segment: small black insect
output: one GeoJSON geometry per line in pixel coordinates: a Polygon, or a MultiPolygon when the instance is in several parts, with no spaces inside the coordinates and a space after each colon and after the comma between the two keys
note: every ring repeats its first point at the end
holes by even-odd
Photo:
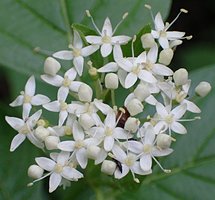
{"type": "Polygon", "coordinates": [[[117,160],[113,158],[111,159],[116,163],[117,167],[122,174],[122,167],[121,162],[120,162],[117,160]]]}

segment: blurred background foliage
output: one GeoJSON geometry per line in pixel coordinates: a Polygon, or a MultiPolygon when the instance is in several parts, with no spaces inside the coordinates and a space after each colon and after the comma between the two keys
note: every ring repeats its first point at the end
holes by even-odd
{"type": "Polygon", "coordinates": [[[214,148],[215,138],[215,130],[214,119],[215,109],[214,105],[215,97],[214,91],[207,97],[203,99],[197,99],[197,103],[202,110],[202,120],[187,124],[188,134],[183,137],[177,137],[177,141],[174,145],[175,153],[161,161],[164,166],[172,169],[172,174],[165,174],[155,167],[152,175],[141,178],[142,183],[138,185],[129,177],[124,180],[118,181],[99,173],[99,166],[93,168],[91,162],[86,173],[87,178],[75,183],[69,188],[65,190],[59,189],[51,195],[47,193],[47,187],[48,179],[29,188],[25,187],[30,180],[27,176],[27,167],[34,163],[34,157],[43,154],[27,141],[13,153],[9,152],[10,142],[16,133],[5,123],[4,116],[20,116],[20,109],[11,109],[8,105],[19,93],[23,88],[28,77],[33,74],[37,76],[37,93],[47,94],[54,100],[56,91],[53,87],[46,86],[38,79],[43,70],[43,63],[47,52],[35,53],[34,48],[39,47],[51,52],[67,48],[71,23],[82,23],[93,28],[89,20],[85,15],[85,10],[89,8],[97,23],[100,28],[106,16],[110,17],[114,25],[119,21],[124,12],[128,11],[129,15],[125,22],[118,28],[118,33],[132,35],[136,33],[151,21],[150,15],[144,4],[149,3],[152,7],[155,15],[159,10],[168,21],[172,21],[182,7],[188,9],[189,13],[180,17],[172,27],[172,30],[179,30],[184,31],[189,35],[193,35],[193,39],[189,41],[184,41],[183,45],[178,47],[171,66],[174,70],[181,67],[186,67],[191,73],[193,89],[201,80],[209,81],[215,87],[215,22],[215,2],[207,0],[203,3],[192,0],[188,1],[184,0],[179,1],[163,0],[81,0],[77,1],[73,0],[0,0],[0,7],[0,112],[0,142],[0,200],[33,200],[39,199],[43,200],[91,199],[103,199],[107,200],[118,199],[150,199],[154,200],[161,199],[172,200],[176,199],[197,200],[205,199],[211,200],[215,197],[215,152],[214,148]]]}

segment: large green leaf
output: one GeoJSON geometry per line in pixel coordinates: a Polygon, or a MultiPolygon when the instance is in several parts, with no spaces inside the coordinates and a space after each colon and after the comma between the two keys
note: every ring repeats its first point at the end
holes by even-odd
{"type": "Polygon", "coordinates": [[[114,25],[120,20],[123,14],[128,11],[130,14],[120,28],[118,32],[123,33],[128,35],[132,35],[139,31],[143,26],[151,21],[149,11],[144,8],[144,4],[148,3],[152,5],[154,12],[161,11],[161,12],[165,18],[167,16],[170,6],[171,0],[165,0],[161,3],[155,0],[151,0],[147,1],[143,0],[91,0],[87,1],[83,0],[75,1],[77,0],[36,0],[0,0],[0,42],[1,46],[0,51],[0,64],[4,66],[28,75],[33,73],[38,74],[42,72],[42,64],[44,60],[44,55],[34,53],[33,48],[38,47],[51,52],[41,52],[46,54],[50,54],[55,51],[68,48],[68,35],[71,23],[78,23],[82,22],[86,25],[91,25],[90,19],[86,17],[85,10],[89,9],[95,18],[96,22],[100,28],[106,16],[110,17],[114,25]]]}
{"type": "MultiPolygon", "coordinates": [[[[156,200],[160,199],[171,200],[177,199],[184,200],[210,200],[214,199],[215,193],[215,151],[214,147],[215,141],[215,130],[214,117],[215,109],[214,105],[215,95],[215,91],[214,90],[205,98],[201,99],[197,99],[197,103],[202,110],[201,116],[202,120],[187,123],[186,126],[188,129],[188,134],[183,136],[178,136],[174,148],[174,152],[170,156],[163,159],[162,165],[168,168],[172,169],[172,173],[168,174],[163,173],[159,168],[155,168],[155,173],[149,176],[144,179],[139,190],[135,192],[128,192],[119,197],[119,199],[142,199],[146,197],[151,200],[156,200]]],[[[209,81],[214,88],[215,84],[215,65],[194,71],[191,75],[192,83],[193,87],[197,85],[202,79],[209,81]]]]}

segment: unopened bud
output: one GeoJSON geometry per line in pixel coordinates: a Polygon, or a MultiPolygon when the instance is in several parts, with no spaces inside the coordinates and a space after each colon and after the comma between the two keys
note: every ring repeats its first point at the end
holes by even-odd
{"type": "Polygon", "coordinates": [[[95,160],[97,159],[101,149],[100,147],[93,145],[91,145],[87,147],[87,154],[88,158],[95,160]]]}
{"type": "Polygon", "coordinates": [[[162,149],[166,149],[169,148],[173,139],[172,137],[166,134],[160,133],[159,135],[158,133],[157,140],[157,146],[162,149]]]}
{"type": "Polygon", "coordinates": [[[81,84],[81,85],[78,90],[78,96],[80,101],[87,102],[91,102],[93,94],[93,92],[91,88],[91,87],[86,84],[81,84]]]}
{"type": "Polygon", "coordinates": [[[48,150],[52,150],[57,149],[57,146],[60,141],[59,137],[55,136],[49,136],[47,137],[46,137],[45,141],[45,145],[48,150]]]}
{"type": "Polygon", "coordinates": [[[173,75],[173,77],[174,81],[177,86],[186,84],[188,80],[188,71],[186,69],[182,68],[181,68],[176,71],[175,72],[173,75]]]}
{"type": "Polygon", "coordinates": [[[204,97],[208,95],[208,94],[211,90],[212,89],[210,83],[203,81],[202,83],[201,81],[195,89],[196,94],[202,97],[204,97]]]}
{"type": "Polygon", "coordinates": [[[169,49],[164,49],[160,52],[159,57],[159,62],[165,65],[169,65],[173,57],[173,53],[174,54],[172,49],[168,48],[169,49]]]}
{"type": "Polygon", "coordinates": [[[44,170],[40,167],[37,165],[31,165],[28,169],[28,176],[34,179],[38,179],[42,177],[44,170]]]}
{"type": "Polygon", "coordinates": [[[142,34],[141,39],[142,45],[144,49],[153,47],[155,45],[155,41],[151,33],[147,33],[143,35],[142,34]]]}
{"type": "Polygon", "coordinates": [[[142,112],[143,110],[143,106],[141,102],[136,98],[132,99],[126,106],[126,107],[131,116],[137,115],[138,114],[142,112]]]}
{"type": "Polygon", "coordinates": [[[45,128],[42,126],[38,126],[35,131],[35,135],[39,140],[44,141],[47,136],[49,136],[49,131],[45,128]]]}
{"type": "Polygon", "coordinates": [[[83,114],[81,114],[79,118],[79,122],[84,129],[86,130],[90,129],[94,124],[95,126],[95,123],[93,119],[89,114],[85,113],[83,114]]]}
{"type": "Polygon", "coordinates": [[[137,118],[131,117],[129,117],[126,121],[124,128],[126,130],[132,133],[134,133],[138,130],[140,123],[140,122],[137,118]]]}
{"type": "Polygon", "coordinates": [[[117,89],[118,88],[118,84],[119,80],[118,82],[118,76],[116,74],[112,73],[108,73],[105,77],[105,87],[108,89],[117,89]]]}
{"type": "Polygon", "coordinates": [[[142,102],[143,101],[149,96],[150,96],[151,93],[150,92],[147,86],[142,84],[139,84],[134,91],[134,94],[136,98],[142,102]]]}
{"type": "Polygon", "coordinates": [[[52,75],[50,76],[55,76],[60,69],[61,67],[60,63],[55,59],[51,57],[50,57],[46,58],[46,59],[44,63],[44,70],[45,74],[52,75]]]}
{"type": "Polygon", "coordinates": [[[101,172],[102,172],[109,175],[113,175],[114,171],[115,173],[116,167],[116,163],[112,161],[108,160],[104,160],[101,167],[101,172]]]}

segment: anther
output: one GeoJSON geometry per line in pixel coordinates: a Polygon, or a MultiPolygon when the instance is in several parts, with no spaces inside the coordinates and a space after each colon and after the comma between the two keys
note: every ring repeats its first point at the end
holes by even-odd
{"type": "Polygon", "coordinates": [[[88,10],[85,11],[87,16],[90,17],[91,17],[90,11],[88,10]]]}
{"type": "Polygon", "coordinates": [[[182,9],[181,7],[180,12],[184,13],[188,13],[188,10],[187,10],[183,8],[182,9]]]}
{"type": "Polygon", "coordinates": [[[148,4],[143,5],[148,9],[151,10],[151,6],[148,4]]]}

